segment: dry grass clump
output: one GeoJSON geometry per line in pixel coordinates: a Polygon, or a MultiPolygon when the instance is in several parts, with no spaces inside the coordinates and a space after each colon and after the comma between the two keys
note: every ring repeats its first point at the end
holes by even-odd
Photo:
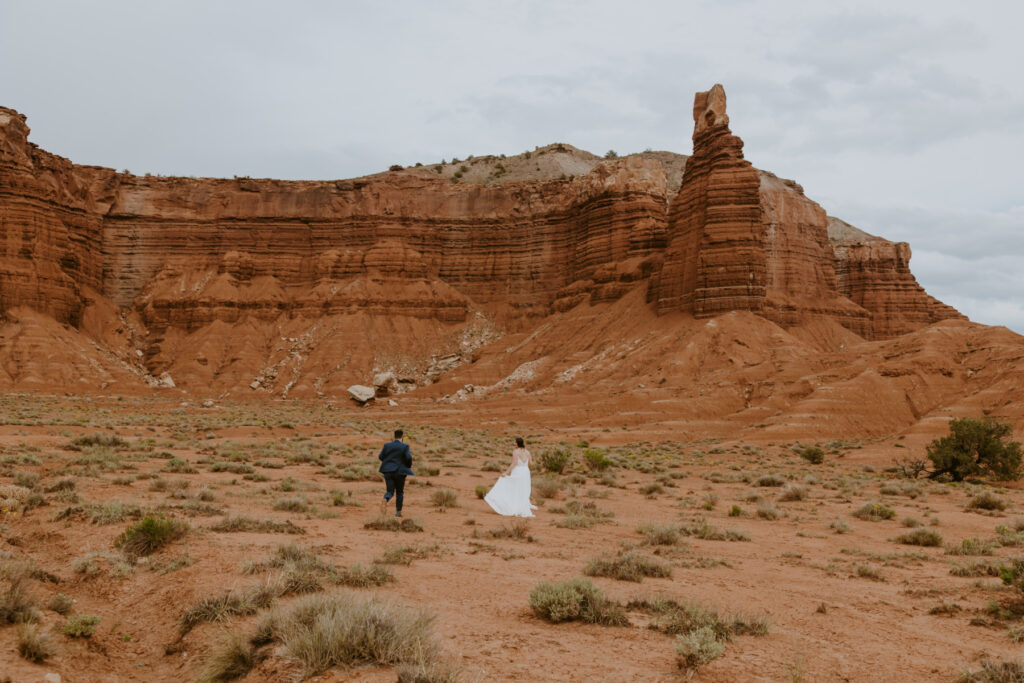
{"type": "Polygon", "coordinates": [[[563,481],[554,476],[548,475],[544,475],[533,480],[531,487],[532,492],[540,499],[542,500],[555,498],[565,485],[563,481]]]}
{"type": "Polygon", "coordinates": [[[333,490],[330,492],[331,498],[331,502],[333,506],[347,506],[360,507],[360,504],[355,499],[351,491],[333,490]]]}
{"type": "Polygon", "coordinates": [[[431,502],[439,511],[444,511],[450,508],[458,507],[457,496],[456,491],[449,489],[440,489],[433,492],[430,497],[431,502]]]}
{"type": "Polygon", "coordinates": [[[36,607],[36,600],[25,588],[23,577],[15,576],[10,579],[10,585],[0,596],[0,624],[13,624],[34,622],[38,620],[38,613],[36,607]]]}
{"type": "Polygon", "coordinates": [[[128,557],[138,557],[150,555],[166,545],[181,538],[188,533],[190,526],[185,522],[161,516],[148,516],[128,527],[114,542],[114,547],[121,549],[128,557]]]}
{"type": "Polygon", "coordinates": [[[603,510],[591,501],[570,500],[561,506],[549,508],[552,513],[566,515],[563,518],[554,522],[555,526],[572,529],[588,528],[600,523],[609,523],[614,516],[613,512],[603,510]]]}
{"type": "Polygon", "coordinates": [[[849,525],[841,518],[837,517],[829,523],[829,528],[833,530],[836,534],[842,534],[850,531],[849,525]]]}
{"type": "Polygon", "coordinates": [[[86,448],[99,447],[121,449],[128,448],[129,443],[115,435],[95,434],[91,435],[86,435],[74,438],[65,448],[72,451],[80,451],[86,448]]]}
{"type": "Polygon", "coordinates": [[[804,500],[807,495],[807,489],[803,485],[791,483],[784,487],[779,496],[778,500],[783,502],[798,501],[804,500]]]}
{"type": "Polygon", "coordinates": [[[244,516],[227,516],[209,527],[210,530],[220,532],[253,532],[268,533],[305,534],[305,530],[289,521],[268,519],[257,520],[244,516]]]}
{"type": "Polygon", "coordinates": [[[950,570],[950,574],[954,576],[974,578],[979,577],[1001,577],[999,564],[991,561],[973,561],[963,565],[954,565],[950,570]]]}
{"type": "Polygon", "coordinates": [[[240,590],[231,590],[215,596],[203,598],[186,609],[179,620],[179,637],[183,637],[199,624],[220,622],[234,616],[241,616],[253,614],[259,610],[270,606],[276,598],[284,594],[286,589],[284,582],[277,580],[271,580],[240,590]]]}
{"type": "Polygon", "coordinates": [[[515,518],[506,526],[504,525],[495,529],[492,529],[487,532],[490,537],[495,538],[505,538],[533,542],[536,540],[533,536],[529,534],[529,523],[527,519],[523,518],[515,518]]]}
{"type": "Polygon", "coordinates": [[[309,511],[309,504],[307,500],[300,496],[293,496],[276,500],[272,505],[272,509],[279,511],[283,511],[303,513],[309,511]]]}
{"type": "Polygon", "coordinates": [[[671,576],[672,572],[671,566],[641,555],[635,552],[627,552],[613,559],[597,558],[591,559],[584,568],[583,573],[588,576],[599,577],[607,577],[625,581],[641,582],[644,577],[665,578],[671,576]]]}
{"type": "Polygon", "coordinates": [[[395,580],[390,569],[379,564],[371,564],[368,568],[356,562],[349,567],[339,570],[334,577],[336,583],[352,587],[361,587],[380,586],[395,580]]]}
{"type": "Polygon", "coordinates": [[[41,663],[58,652],[58,648],[49,634],[42,631],[33,625],[21,624],[17,631],[17,651],[22,658],[34,663],[41,663]]]}
{"type": "Polygon", "coordinates": [[[968,500],[967,509],[972,510],[999,511],[1006,510],[1007,502],[989,491],[984,491],[968,500]]]}
{"type": "Polygon", "coordinates": [[[898,536],[895,541],[902,544],[929,547],[936,547],[942,545],[942,536],[937,532],[920,528],[898,536]]]}
{"type": "Polygon", "coordinates": [[[529,603],[534,612],[546,620],[555,623],[575,620],[609,626],[622,626],[629,623],[622,606],[606,598],[600,589],[595,586],[587,579],[576,578],[559,583],[540,582],[529,593],[529,603]]]}
{"type": "Polygon", "coordinates": [[[423,528],[416,520],[409,518],[400,518],[383,515],[364,523],[364,529],[404,532],[424,532],[423,528]]]}
{"type": "Polygon", "coordinates": [[[921,492],[917,484],[910,482],[887,482],[881,485],[879,491],[881,495],[900,496],[900,495],[908,497],[912,499],[917,498],[921,492]]]}
{"type": "Polygon", "coordinates": [[[505,470],[505,468],[502,464],[495,460],[487,460],[481,468],[482,471],[487,472],[501,472],[505,470]]]}
{"type": "Polygon", "coordinates": [[[489,487],[485,485],[477,485],[475,488],[475,494],[478,499],[484,499],[489,491],[489,487]]]}
{"type": "Polygon", "coordinates": [[[439,551],[439,546],[435,544],[432,546],[398,546],[386,548],[381,556],[374,559],[375,563],[382,564],[401,565],[408,566],[416,559],[424,559],[439,551]]]}
{"type": "Polygon", "coordinates": [[[897,514],[891,509],[880,503],[872,502],[867,502],[851,514],[861,520],[876,522],[891,519],[897,514]]]}
{"type": "Polygon", "coordinates": [[[646,545],[659,545],[670,546],[678,544],[681,540],[683,535],[679,527],[674,525],[664,525],[660,526],[651,524],[647,524],[637,527],[636,531],[644,536],[646,545]]]}
{"type": "Polygon", "coordinates": [[[776,520],[780,515],[779,510],[772,504],[768,502],[762,502],[758,507],[756,513],[758,518],[769,520],[776,520]]]}
{"type": "Polygon", "coordinates": [[[965,671],[956,679],[956,683],[1024,683],[1024,663],[1014,660],[1009,661],[986,658],[981,660],[981,669],[976,671],[970,670],[965,671]]]}
{"type": "Polygon", "coordinates": [[[287,655],[303,664],[303,677],[313,676],[336,666],[351,666],[365,663],[401,667],[402,680],[454,681],[454,671],[446,671],[438,659],[438,648],[431,631],[433,616],[425,611],[402,608],[375,597],[366,597],[344,592],[301,598],[287,608],[273,611],[262,619],[247,643],[236,637],[227,639],[214,649],[202,677],[203,681],[225,681],[244,676],[259,659],[258,648],[273,643],[279,644],[287,655]],[[416,678],[429,673],[430,678],[416,678]]]}
{"type": "Polygon", "coordinates": [[[962,540],[959,545],[955,545],[947,546],[946,551],[947,555],[970,556],[992,555],[997,544],[991,541],[987,541],[977,538],[968,538],[962,540]]]}
{"type": "Polygon", "coordinates": [[[635,609],[651,613],[650,629],[677,636],[676,651],[680,668],[690,671],[704,665],[724,652],[725,643],[736,635],[766,636],[770,628],[767,618],[737,614],[723,617],[716,610],[692,603],[680,603],[667,599],[659,598],[652,600],[635,600],[626,605],[627,609],[635,609]]]}
{"type": "Polygon", "coordinates": [[[775,474],[766,474],[759,477],[754,481],[754,485],[762,487],[779,487],[786,484],[786,479],[779,475],[775,474]]]}

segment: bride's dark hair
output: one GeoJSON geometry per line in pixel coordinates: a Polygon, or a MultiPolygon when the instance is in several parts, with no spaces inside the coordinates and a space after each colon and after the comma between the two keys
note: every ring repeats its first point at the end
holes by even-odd
{"type": "Polygon", "coordinates": [[[522,437],[516,437],[515,441],[517,446],[518,447],[523,448],[525,447],[524,440],[522,437]]]}

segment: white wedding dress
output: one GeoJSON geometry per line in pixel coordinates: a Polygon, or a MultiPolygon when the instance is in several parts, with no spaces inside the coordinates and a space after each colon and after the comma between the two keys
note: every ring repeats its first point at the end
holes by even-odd
{"type": "Polygon", "coordinates": [[[530,504],[531,486],[531,479],[530,470],[527,462],[519,460],[508,476],[501,476],[484,499],[494,511],[503,516],[534,517],[533,511],[537,507],[530,504]]]}

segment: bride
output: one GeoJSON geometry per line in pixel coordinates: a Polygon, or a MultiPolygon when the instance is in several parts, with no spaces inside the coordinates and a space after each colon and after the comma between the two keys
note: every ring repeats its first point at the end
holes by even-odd
{"type": "Polygon", "coordinates": [[[506,516],[533,517],[533,511],[537,507],[530,503],[531,487],[530,468],[531,454],[525,447],[524,441],[520,436],[516,441],[516,447],[513,451],[511,464],[506,471],[498,480],[484,499],[498,514],[506,516]]]}

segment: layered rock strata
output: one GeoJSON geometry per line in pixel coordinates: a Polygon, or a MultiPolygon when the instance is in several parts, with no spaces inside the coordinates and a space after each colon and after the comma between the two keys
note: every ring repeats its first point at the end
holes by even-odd
{"type": "MultiPolygon", "coordinates": [[[[611,302],[641,287],[660,314],[678,310],[704,318],[735,310],[750,311],[787,326],[824,316],[868,338],[890,337],[959,313],[926,295],[909,273],[909,247],[880,239],[830,235],[826,213],[795,184],[754,168],[743,157],[741,140],[730,132],[724,90],[719,85],[695,98],[692,158],[660,152],[603,160],[565,145],[553,145],[518,158],[457,167],[406,169],[345,181],[141,177],[72,163],[29,144],[25,117],[0,107],[0,312],[19,305],[44,312],[60,322],[82,327],[86,309],[93,311],[86,327],[128,339],[151,373],[174,369],[199,341],[258,325],[261,346],[244,352],[257,358],[286,327],[291,335],[328,340],[326,329],[355,330],[353,315],[424,321],[421,334],[442,346],[390,349],[393,354],[446,354],[468,321],[488,320],[506,332],[530,331],[548,315],[584,304],[611,302]],[[522,179],[543,169],[561,170],[562,176],[500,183],[502,173],[522,179]],[[94,320],[97,311],[118,311],[109,321],[94,320]],[[97,296],[115,304],[95,306],[97,296]]],[[[210,353],[187,361],[198,371],[253,382],[251,369],[228,368],[234,357],[220,359],[216,370],[206,370],[210,353]]],[[[323,358],[320,363],[332,373],[353,360],[373,364],[373,344],[353,355],[323,358]]],[[[279,362],[266,355],[258,380],[279,362]]]]}

